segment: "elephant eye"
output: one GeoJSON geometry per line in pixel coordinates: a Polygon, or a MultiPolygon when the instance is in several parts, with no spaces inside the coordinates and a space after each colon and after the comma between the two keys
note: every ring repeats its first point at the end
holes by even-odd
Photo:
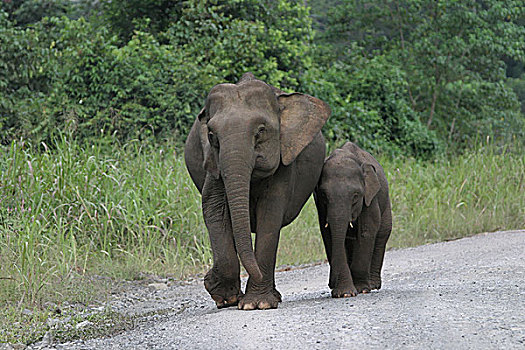
{"type": "Polygon", "coordinates": [[[266,130],[266,127],[263,125],[259,125],[257,134],[255,136],[257,141],[260,137],[261,137],[266,130]]]}
{"type": "Polygon", "coordinates": [[[209,131],[208,134],[208,140],[210,144],[214,147],[218,148],[219,146],[219,144],[217,138],[212,131],[209,131]]]}

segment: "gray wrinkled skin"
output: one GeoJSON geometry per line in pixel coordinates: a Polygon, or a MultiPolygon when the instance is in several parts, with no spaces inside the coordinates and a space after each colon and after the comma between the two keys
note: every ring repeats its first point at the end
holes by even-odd
{"type": "MultiPolygon", "coordinates": [[[[160,308],[170,300],[161,298],[158,293],[174,298],[172,306],[178,310],[163,317],[154,317],[131,331],[109,338],[54,345],[58,349],[347,349],[355,347],[378,349],[441,349],[524,348],[525,342],[525,230],[483,234],[455,241],[386,252],[382,287],[380,291],[345,299],[332,299],[327,284],[329,267],[325,264],[275,274],[277,286],[283,293],[283,301],[279,309],[245,312],[232,308],[217,310],[199,281],[187,286],[170,286],[168,290],[155,292],[160,308]],[[193,299],[182,309],[176,304],[193,294],[193,299]]],[[[148,304],[150,309],[155,302],[148,304]]]]}

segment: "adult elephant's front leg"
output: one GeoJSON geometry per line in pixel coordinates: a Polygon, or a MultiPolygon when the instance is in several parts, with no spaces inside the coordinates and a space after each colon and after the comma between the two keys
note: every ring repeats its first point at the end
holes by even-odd
{"type": "Polygon", "coordinates": [[[209,234],[213,255],[214,263],[212,269],[209,270],[204,279],[205,287],[219,308],[237,305],[242,295],[240,287],[240,266],[235,247],[229,209],[226,201],[226,197],[222,181],[213,179],[211,176],[207,176],[204,186],[202,195],[203,207],[203,215],[209,234]]]}
{"type": "Polygon", "coordinates": [[[258,265],[264,277],[261,282],[255,283],[253,279],[249,278],[246,289],[246,293],[239,303],[239,309],[249,310],[258,309],[268,309],[277,308],[279,302],[281,302],[281,296],[275,287],[275,269],[277,249],[282,221],[283,209],[277,198],[272,201],[271,196],[266,198],[266,203],[258,207],[256,213],[257,219],[255,253],[258,265]]]}

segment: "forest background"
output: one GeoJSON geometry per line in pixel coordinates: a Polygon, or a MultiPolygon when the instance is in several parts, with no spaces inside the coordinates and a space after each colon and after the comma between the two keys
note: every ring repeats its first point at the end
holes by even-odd
{"type": "MultiPolygon", "coordinates": [[[[112,1],[108,0],[0,0],[0,303],[5,317],[0,317],[0,342],[20,338],[29,343],[42,335],[25,329],[41,322],[43,332],[50,305],[69,303],[88,304],[100,296],[104,279],[93,279],[95,275],[113,279],[136,279],[155,274],[175,279],[204,271],[211,265],[211,252],[201,214],[199,195],[189,179],[181,159],[185,138],[211,87],[220,82],[236,82],[245,71],[283,90],[305,92],[328,102],[333,113],[323,130],[330,150],[351,140],[378,157],[386,170],[391,186],[395,225],[390,247],[400,247],[457,238],[484,231],[525,227],[525,6],[521,0],[302,0],[189,0],[185,1],[149,0],[112,1]]],[[[310,201],[295,224],[283,231],[277,264],[300,264],[325,259],[314,207],[310,201]]]]}

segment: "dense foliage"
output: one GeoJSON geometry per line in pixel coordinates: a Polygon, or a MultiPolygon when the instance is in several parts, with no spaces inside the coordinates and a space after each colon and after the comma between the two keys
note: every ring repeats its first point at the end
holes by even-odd
{"type": "Polygon", "coordinates": [[[339,145],[349,138],[371,151],[429,157],[448,148],[462,148],[478,136],[492,136],[505,142],[512,138],[525,139],[525,115],[520,106],[524,100],[525,7],[518,1],[487,0],[483,1],[378,0],[373,2],[353,0],[327,2],[283,0],[92,1],[40,0],[3,1],[0,10],[0,144],[19,138],[51,144],[59,131],[84,142],[124,142],[133,139],[155,142],[167,140],[181,144],[210,87],[221,82],[235,82],[245,71],[251,71],[259,78],[288,91],[302,91],[324,99],[334,111],[324,131],[331,145],[339,145]]]}
{"type": "MultiPolygon", "coordinates": [[[[135,138],[159,140],[165,138],[181,141],[185,136],[209,89],[220,82],[237,80],[244,72],[251,71],[271,84],[292,89],[298,88],[298,78],[311,62],[306,39],[312,35],[307,11],[304,7],[284,1],[278,2],[245,1],[222,4],[212,1],[185,1],[176,8],[179,13],[178,20],[159,27],[158,22],[142,16],[155,2],[141,2],[142,10],[128,13],[129,21],[117,21],[129,7],[115,8],[114,2],[107,2],[107,11],[101,20],[80,18],[76,20],[64,16],[41,19],[29,26],[20,26],[2,11],[0,26],[0,66],[2,70],[0,105],[0,124],[3,144],[20,137],[49,142],[58,129],[84,140],[111,138],[123,141],[135,138]],[[133,22],[133,35],[128,39],[128,25],[133,22]]],[[[159,11],[153,11],[153,15],[160,16],[159,11]]]]}
{"type": "MultiPolygon", "coordinates": [[[[368,1],[350,0],[340,2],[329,11],[329,25],[323,36],[337,51],[338,59],[346,61],[347,49],[353,42],[357,42],[364,47],[369,56],[385,56],[392,66],[396,66],[404,72],[406,84],[402,89],[407,93],[411,109],[419,115],[420,119],[428,128],[436,130],[440,139],[458,144],[471,143],[477,135],[493,135],[506,143],[512,135],[525,138],[524,116],[519,110],[520,103],[511,88],[505,85],[505,62],[513,62],[516,75],[525,78],[523,72],[525,57],[525,6],[522,0],[435,1],[431,0],[386,0],[368,1]],[[515,129],[515,134],[507,132],[515,129]]],[[[519,83],[512,85],[518,87],[519,83]]]]}

